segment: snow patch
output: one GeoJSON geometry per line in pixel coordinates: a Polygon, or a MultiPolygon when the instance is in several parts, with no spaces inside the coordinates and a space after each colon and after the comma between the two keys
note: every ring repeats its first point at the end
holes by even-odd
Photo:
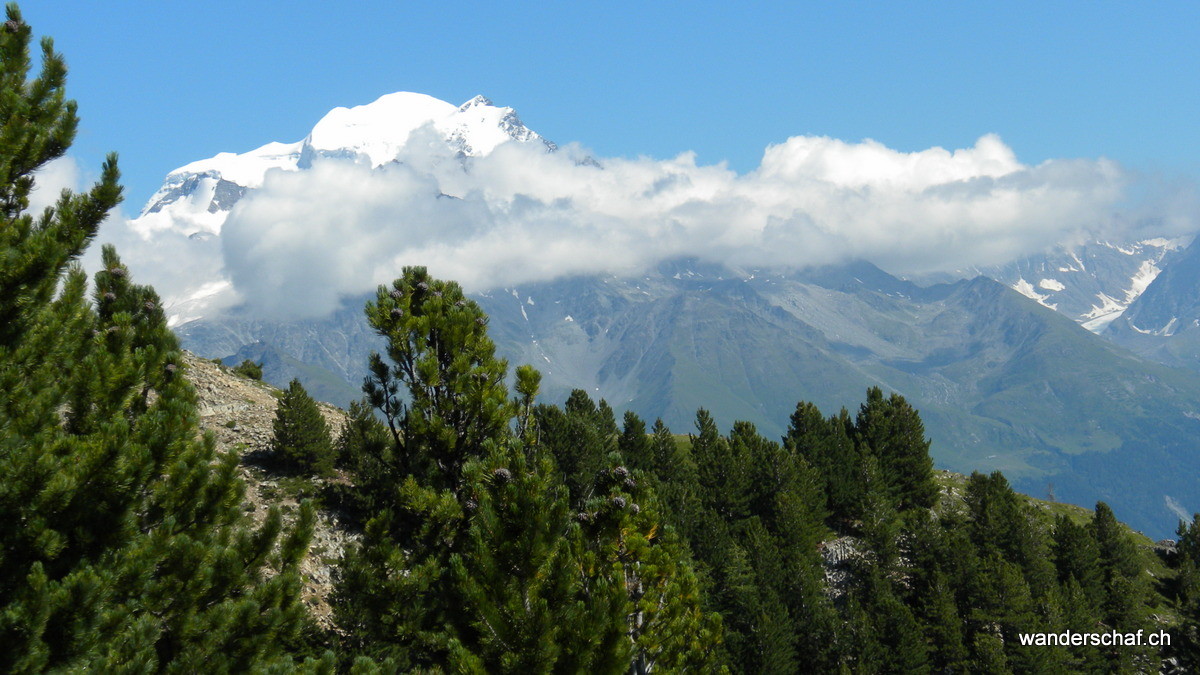
{"type": "Polygon", "coordinates": [[[1023,295],[1050,309],[1057,310],[1057,304],[1054,304],[1045,302],[1050,296],[1039,294],[1031,284],[1023,278],[1019,278],[1017,282],[1013,284],[1012,288],[1023,295]]]}
{"type": "Polygon", "coordinates": [[[1188,237],[1182,237],[1170,239],[1159,237],[1157,238],[1148,239],[1138,242],[1139,244],[1158,248],[1162,248],[1168,251],[1178,250],[1185,247],[1188,242],[1188,237]]]}
{"type": "Polygon", "coordinates": [[[226,279],[206,283],[182,297],[165,298],[164,309],[168,317],[167,324],[171,328],[200,318],[204,315],[205,311],[219,296],[232,289],[232,283],[226,279]]]}
{"type": "Polygon", "coordinates": [[[1175,331],[1175,326],[1178,320],[1177,317],[1172,317],[1161,329],[1143,329],[1135,325],[1130,321],[1129,326],[1139,333],[1146,335],[1150,335],[1158,337],[1171,337],[1175,331]]]}
{"type": "Polygon", "coordinates": [[[1065,285],[1054,279],[1047,278],[1039,281],[1039,287],[1045,290],[1054,291],[1061,291],[1065,289],[1065,285]]]}
{"type": "Polygon", "coordinates": [[[1191,520],[1192,516],[1188,509],[1184,508],[1179,502],[1169,495],[1164,495],[1164,500],[1165,506],[1182,520],[1186,522],[1191,520]]]}
{"type": "Polygon", "coordinates": [[[1141,263],[1138,271],[1131,280],[1131,286],[1126,292],[1126,306],[1142,294],[1150,284],[1158,275],[1161,271],[1157,266],[1154,261],[1146,260],[1141,263]]]}

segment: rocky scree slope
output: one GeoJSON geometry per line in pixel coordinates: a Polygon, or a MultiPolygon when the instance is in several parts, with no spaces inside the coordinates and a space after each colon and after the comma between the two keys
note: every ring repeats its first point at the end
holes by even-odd
{"type": "MultiPolygon", "coordinates": [[[[197,410],[202,430],[215,434],[219,450],[235,452],[240,458],[239,472],[246,486],[244,506],[256,522],[262,522],[272,504],[281,507],[286,525],[293,523],[298,515],[300,499],[314,494],[326,480],[345,481],[343,474],[327,479],[288,476],[271,470],[261,460],[266,454],[273,435],[273,422],[281,391],[265,383],[237,375],[227,368],[185,351],[185,361],[188,376],[196,390],[198,398],[197,410]]],[[[322,628],[332,628],[332,612],[328,601],[333,588],[332,572],[334,563],[341,558],[346,546],[358,536],[341,523],[336,513],[318,508],[315,528],[308,555],[301,565],[303,588],[302,597],[310,613],[322,628]]],[[[333,435],[339,432],[346,418],[345,412],[329,404],[317,403],[333,435]]]]}

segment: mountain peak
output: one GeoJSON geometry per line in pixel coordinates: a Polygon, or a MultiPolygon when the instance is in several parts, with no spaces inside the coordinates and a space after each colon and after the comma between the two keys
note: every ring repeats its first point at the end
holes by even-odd
{"type": "Polygon", "coordinates": [[[492,107],[493,105],[492,101],[483,95],[477,95],[463,104],[457,109],[461,112],[464,112],[472,108],[479,106],[485,106],[492,107]]]}

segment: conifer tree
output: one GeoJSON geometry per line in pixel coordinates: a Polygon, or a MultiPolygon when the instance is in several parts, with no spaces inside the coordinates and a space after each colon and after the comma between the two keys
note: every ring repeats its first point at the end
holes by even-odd
{"type": "Polygon", "coordinates": [[[933,664],[938,672],[963,672],[968,654],[963,639],[962,622],[950,585],[945,576],[940,570],[935,570],[932,583],[927,596],[923,600],[925,617],[931,650],[933,664]]]}
{"type": "Polygon", "coordinates": [[[653,476],[654,458],[651,452],[651,440],[647,434],[645,422],[632,411],[625,411],[621,435],[618,441],[618,447],[625,464],[632,470],[648,474],[653,476]]]}
{"type": "Polygon", "coordinates": [[[800,401],[791,417],[784,444],[791,452],[801,455],[821,475],[831,524],[843,531],[847,530],[849,524],[860,518],[862,503],[862,486],[860,472],[862,461],[847,430],[851,426],[847,411],[843,409],[840,416],[825,419],[814,404],[800,401]]]}
{"type": "Polygon", "coordinates": [[[1172,636],[1173,653],[1179,658],[1185,667],[1194,670],[1200,669],[1200,514],[1194,514],[1191,522],[1180,521],[1177,531],[1177,602],[1182,619],[1181,623],[1172,636]]]}
{"type": "Polygon", "coordinates": [[[595,642],[578,634],[591,624],[587,605],[580,601],[580,576],[574,573],[571,559],[567,490],[556,480],[552,464],[547,457],[528,456],[516,441],[492,444],[485,458],[468,462],[465,472],[468,496],[464,515],[469,519],[463,547],[450,556],[452,600],[463,608],[455,630],[447,637],[450,667],[457,671],[528,673],[550,671],[561,661],[593,666],[595,642]]]}
{"type": "Polygon", "coordinates": [[[867,393],[867,401],[862,404],[855,422],[856,438],[861,452],[867,452],[876,457],[892,498],[898,509],[929,508],[935,504],[938,493],[932,474],[932,460],[929,454],[930,441],[925,437],[924,427],[917,413],[902,396],[895,393],[885,399],[879,387],[871,387],[867,393]]]}
{"type": "Polygon", "coordinates": [[[336,609],[339,624],[356,650],[390,660],[398,669],[450,669],[461,672],[624,672],[634,662],[671,667],[704,666],[720,633],[700,610],[699,592],[682,549],[675,548],[654,514],[652,493],[643,494],[626,467],[600,463],[618,458],[616,425],[608,404],[594,405],[584,392],[573,393],[566,410],[534,404],[539,377],[531,368],[517,370],[517,400],[508,401],[504,380],[506,364],[495,357],[482,311],[455,284],[431,279],[423,268],[409,268],[390,288],[382,288],[367,309],[370,321],[388,341],[392,366],[375,356],[364,389],[385,420],[391,447],[361,443],[358,466],[372,468],[372,516],[366,525],[362,545],[349,550],[341,566],[336,609]],[[563,458],[580,458],[568,473],[554,464],[558,450],[563,458]]]}
{"type": "Polygon", "coordinates": [[[1054,525],[1054,556],[1059,582],[1066,585],[1072,577],[1080,592],[1086,596],[1088,605],[1093,608],[1098,608],[1103,602],[1105,593],[1097,543],[1089,528],[1083,525],[1076,525],[1065,515],[1059,515],[1054,525]]]}
{"type": "Polygon", "coordinates": [[[699,486],[697,468],[692,458],[690,445],[678,443],[667,426],[657,418],[652,428],[649,452],[652,459],[651,471],[655,478],[655,486],[664,520],[669,523],[688,541],[700,517],[699,486]]]}
{"type": "Polygon", "coordinates": [[[307,474],[326,475],[332,471],[335,459],[335,453],[327,424],[316,403],[309,395],[297,379],[293,379],[277,405],[270,450],[277,460],[290,468],[307,474]]]}
{"type": "Polygon", "coordinates": [[[744,433],[736,443],[722,436],[708,410],[699,409],[696,416],[697,435],[691,436],[692,454],[697,466],[701,497],[707,506],[727,522],[733,522],[750,515],[751,481],[748,447],[749,438],[758,434],[744,433]]]}
{"type": "Polygon", "coordinates": [[[466,299],[457,283],[432,279],[424,267],[406,267],[390,288],[380,286],[375,300],[367,303],[366,312],[370,324],[386,341],[390,367],[377,355],[373,355],[364,389],[370,401],[384,416],[401,452],[401,475],[410,473],[441,488],[457,485],[465,461],[482,456],[484,442],[503,434],[514,413],[504,382],[508,364],[495,356],[495,348],[487,333],[487,317],[475,302],[466,299]],[[407,400],[399,394],[403,386],[407,400]]]}
{"type": "Polygon", "coordinates": [[[577,389],[572,391],[563,408],[545,405],[538,406],[535,413],[536,424],[543,431],[541,440],[550,450],[568,488],[573,506],[580,506],[590,498],[590,489],[598,473],[606,468],[613,453],[619,451],[610,409],[605,414],[606,402],[599,406],[582,390],[577,389]]]}
{"type": "Polygon", "coordinates": [[[104,250],[93,303],[87,299],[87,277],[71,263],[79,258],[121,196],[115,156],[107,158],[97,185],[81,195],[64,192],[53,206],[38,214],[26,212],[37,169],[66,152],[77,128],[76,105],[64,97],[65,65],[48,38],[42,41],[41,71],[30,78],[30,29],[13,3],[0,30],[0,293],[0,514],[0,672],[239,671],[290,667],[285,645],[296,638],[303,621],[297,568],[311,533],[313,510],[305,505],[297,528],[285,534],[277,509],[255,530],[239,504],[242,492],[233,455],[217,455],[212,436],[199,437],[195,393],[185,376],[181,353],[152,288],[133,284],[129,272],[111,247],[104,250]]]}

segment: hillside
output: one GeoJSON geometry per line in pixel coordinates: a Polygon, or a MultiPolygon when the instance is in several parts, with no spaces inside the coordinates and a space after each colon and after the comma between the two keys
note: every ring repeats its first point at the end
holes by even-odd
{"type": "MultiPolygon", "coordinates": [[[[290,476],[272,471],[263,459],[272,437],[272,425],[278,400],[282,392],[271,385],[234,374],[230,369],[185,352],[185,363],[188,375],[198,395],[197,410],[202,430],[216,437],[219,450],[237,453],[241,459],[239,473],[246,486],[244,501],[256,520],[261,523],[271,505],[278,505],[288,522],[293,521],[300,499],[317,497],[325,480],[290,476]]],[[[331,612],[328,601],[332,586],[332,564],[340,558],[345,548],[357,535],[342,526],[336,513],[319,508],[317,522],[308,556],[301,566],[304,584],[302,596],[312,615],[323,628],[331,627],[331,612]]],[[[346,418],[345,412],[331,405],[321,403],[321,413],[335,434],[346,418]]]]}
{"type": "MultiPolygon", "coordinates": [[[[326,479],[289,476],[273,471],[263,457],[271,438],[275,407],[282,392],[273,386],[238,375],[228,368],[186,352],[185,363],[199,399],[198,412],[203,430],[215,434],[220,450],[236,452],[241,458],[240,474],[246,485],[245,503],[259,521],[271,505],[280,505],[286,517],[293,515],[300,499],[315,498],[319,501],[326,479]]],[[[335,564],[349,544],[360,536],[342,523],[335,511],[319,507],[317,525],[310,552],[302,567],[304,574],[303,597],[312,615],[323,628],[333,628],[328,600],[331,591],[335,564]]],[[[1153,582],[1154,598],[1149,604],[1161,624],[1171,625],[1178,619],[1161,592],[1175,574],[1164,564],[1163,556],[1174,548],[1171,541],[1155,541],[1124,524],[1126,532],[1136,544],[1146,573],[1153,582]]],[[[1092,510],[1024,495],[1023,499],[1044,516],[1044,524],[1049,527],[1057,515],[1064,514],[1077,524],[1091,522],[1092,510]]],[[[938,511],[962,509],[966,475],[938,469],[936,479],[942,493],[938,511]]],[[[321,403],[321,411],[334,434],[346,419],[346,413],[337,407],[321,403]]],[[[837,571],[843,560],[826,556],[827,578],[833,583],[845,576],[837,571]]],[[[829,539],[822,548],[848,547],[844,541],[829,539]]],[[[689,436],[678,434],[675,441],[682,446],[690,446],[689,436]]],[[[347,482],[347,475],[341,471],[332,481],[347,482]]]]}
{"type": "MultiPolygon", "coordinates": [[[[1000,470],[1022,490],[1042,495],[1052,483],[1060,500],[1084,506],[1107,500],[1138,529],[1163,537],[1200,502],[1195,483],[1188,478],[1198,470],[1194,439],[1200,436],[1200,386],[1181,372],[1139,357],[1084,329],[1078,323],[986,278],[922,287],[895,277],[866,262],[791,272],[734,269],[678,260],[640,277],[582,277],[476,294],[500,353],[513,365],[529,362],[544,374],[542,399],[560,404],[575,387],[607,400],[618,412],[630,409],[649,421],[660,417],[675,431],[690,431],[696,408],[707,407],[724,427],[741,418],[775,436],[798,400],[812,401],[829,414],[844,406],[854,410],[864,389],[875,385],[902,394],[921,411],[938,466],[963,473],[1000,470]]],[[[352,300],[323,320],[269,321],[238,313],[176,327],[185,345],[206,357],[261,361],[266,379],[280,386],[296,376],[319,398],[343,404],[356,397],[369,352],[381,345],[362,317],[361,300],[352,300]]]]}

